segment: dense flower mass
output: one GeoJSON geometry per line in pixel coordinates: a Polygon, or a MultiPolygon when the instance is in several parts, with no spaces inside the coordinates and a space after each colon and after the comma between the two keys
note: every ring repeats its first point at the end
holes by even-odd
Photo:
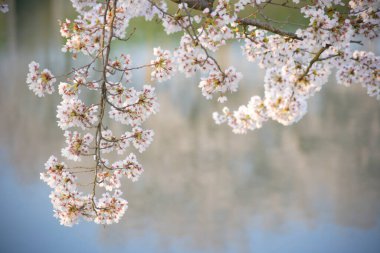
{"type": "Polygon", "coordinates": [[[238,87],[238,83],[242,77],[242,73],[237,73],[234,67],[230,67],[224,72],[218,71],[214,71],[210,72],[208,77],[202,79],[199,85],[202,91],[202,93],[207,99],[211,99],[214,93],[220,93],[219,101],[224,102],[226,98],[224,95],[229,91],[232,92],[236,92],[238,87]]]}
{"type": "Polygon", "coordinates": [[[116,190],[112,196],[108,192],[103,194],[101,198],[99,200],[97,204],[99,211],[94,220],[95,223],[100,224],[107,224],[118,223],[120,219],[124,214],[128,206],[127,207],[128,202],[124,199],[120,197],[123,193],[120,191],[116,190]]]}
{"type": "Polygon", "coordinates": [[[80,133],[76,132],[65,131],[64,135],[66,138],[66,142],[68,146],[66,148],[62,149],[62,156],[66,157],[68,159],[76,161],[80,161],[82,156],[86,155],[90,155],[89,151],[90,147],[90,143],[93,141],[93,137],[90,133],[86,133],[83,137],[81,137],[80,133]]]}
{"type": "MultiPolygon", "coordinates": [[[[238,87],[244,83],[243,74],[238,71],[237,66],[223,66],[218,62],[216,51],[230,43],[240,43],[242,57],[247,63],[254,62],[266,72],[263,82],[264,91],[262,96],[254,95],[246,105],[241,105],[235,110],[224,107],[221,113],[215,112],[213,118],[217,124],[227,123],[234,133],[241,134],[260,128],[270,119],[285,125],[296,123],[307,113],[308,99],[318,93],[327,82],[331,73],[335,73],[338,84],[345,86],[360,85],[367,90],[368,95],[380,100],[380,57],[360,47],[377,37],[380,31],[380,3],[375,0],[337,0],[293,1],[245,0],[198,0],[171,1],[159,0],[70,0],[78,14],[77,18],[60,21],[60,32],[65,41],[62,50],[76,59],[78,54],[88,57],[88,64],[73,69],[55,88],[57,78],[47,69],[41,70],[39,64],[34,61],[30,63],[26,82],[30,90],[40,97],[53,93],[57,87],[63,101],[57,106],[58,126],[63,130],[67,145],[61,152],[62,156],[77,163],[93,159],[92,163],[68,166],[52,155],[45,165],[46,171],[40,176],[53,190],[50,196],[55,215],[63,225],[70,226],[79,222],[80,218],[100,224],[111,224],[119,221],[128,207],[128,202],[122,196],[121,189],[123,176],[136,182],[144,171],[135,154],[131,153],[123,159],[116,161],[108,161],[104,156],[112,152],[122,155],[131,148],[143,153],[153,141],[154,132],[141,126],[149,117],[160,110],[154,84],[136,85],[133,81],[133,71],[144,68],[151,73],[151,82],[161,82],[169,80],[177,73],[182,73],[187,77],[200,76],[199,87],[206,99],[216,99],[220,102],[226,102],[229,94],[238,91],[238,87]],[[122,40],[127,42],[138,30],[130,30],[129,21],[142,16],[147,21],[160,21],[166,34],[178,33],[181,37],[178,46],[172,51],[156,46],[152,51],[151,61],[139,66],[134,66],[132,56],[127,53],[116,55],[110,53],[114,41],[122,40]],[[269,5],[280,10],[296,9],[305,20],[304,24],[296,24],[267,16],[265,10],[269,5]],[[92,174],[92,192],[86,195],[77,188],[78,172],[92,174]],[[122,134],[106,125],[105,117],[122,124],[125,129],[122,134]],[[283,29],[281,23],[298,26],[292,32],[283,29]],[[175,9],[168,7],[168,2],[180,2],[175,9]],[[85,101],[83,95],[90,93],[92,100],[85,101]],[[106,192],[99,198],[98,193],[99,188],[106,192]],[[82,159],[85,155],[90,159],[82,159]]],[[[8,9],[0,6],[3,13],[8,9]]]]}
{"type": "Polygon", "coordinates": [[[57,106],[57,111],[58,125],[61,129],[65,130],[72,127],[79,127],[83,129],[89,128],[93,127],[96,122],[97,122],[98,118],[96,114],[98,107],[97,105],[86,106],[83,102],[76,98],[66,99],[62,100],[61,104],[57,106]]]}
{"type": "Polygon", "coordinates": [[[154,91],[155,89],[149,85],[144,85],[143,90],[141,91],[137,91],[132,88],[125,91],[124,99],[120,106],[114,106],[110,109],[109,114],[110,118],[116,121],[127,125],[136,126],[141,124],[151,115],[157,113],[159,109],[159,105],[154,91]]]}
{"type": "Polygon", "coordinates": [[[144,170],[138,162],[136,157],[132,152],[127,158],[121,161],[118,161],[113,164],[112,163],[112,167],[117,175],[126,175],[128,179],[130,179],[133,181],[137,181],[144,170]]]}
{"type": "Polygon", "coordinates": [[[80,216],[89,217],[94,215],[91,205],[90,196],[83,196],[82,193],[78,192],[76,183],[77,177],[73,173],[68,171],[68,167],[64,163],[58,162],[58,158],[51,156],[45,165],[46,171],[47,172],[41,173],[41,179],[47,183],[50,187],[54,189],[50,196],[54,211],[54,216],[59,219],[61,224],[67,226],[71,226],[77,223],[80,216]]]}

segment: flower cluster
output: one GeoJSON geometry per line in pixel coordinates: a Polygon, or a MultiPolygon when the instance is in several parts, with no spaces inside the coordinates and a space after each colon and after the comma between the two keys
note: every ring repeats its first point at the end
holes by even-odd
{"type": "Polygon", "coordinates": [[[90,195],[84,195],[82,192],[78,191],[77,178],[64,163],[58,162],[57,157],[51,156],[45,165],[46,171],[47,172],[41,173],[41,179],[49,185],[53,190],[50,196],[54,209],[54,216],[59,219],[61,224],[67,226],[71,226],[78,223],[81,217],[87,220],[92,220],[96,223],[101,224],[111,224],[119,221],[124,214],[127,208],[127,201],[120,197],[122,193],[118,190],[115,190],[113,194],[104,193],[101,198],[97,199],[90,195]],[[93,209],[95,205],[97,209],[93,209]]]}
{"type": "Polygon", "coordinates": [[[115,38],[125,38],[126,33],[125,32],[129,22],[129,14],[127,9],[131,5],[124,1],[115,1],[109,4],[113,4],[115,8],[113,11],[109,10],[110,5],[106,5],[106,3],[100,3],[96,1],[88,0],[84,1],[78,0],[72,0],[73,6],[78,12],[80,14],[76,19],[72,20],[67,19],[60,22],[61,27],[60,30],[62,37],[66,38],[66,43],[62,49],[63,52],[72,52],[74,59],[79,52],[85,55],[100,55],[103,51],[105,46],[103,42],[115,38]],[[110,24],[111,22],[113,25],[112,29],[106,24],[110,24]]]}
{"type": "Polygon", "coordinates": [[[97,215],[94,219],[94,222],[98,224],[106,224],[108,225],[116,222],[117,223],[124,214],[128,206],[127,207],[128,202],[124,199],[120,197],[122,194],[122,192],[116,189],[112,196],[110,193],[104,193],[97,203],[97,207],[100,211],[101,215],[97,215]]]}
{"type": "Polygon", "coordinates": [[[77,98],[73,98],[69,99],[63,99],[60,105],[57,106],[57,110],[58,126],[63,130],[73,127],[79,127],[83,129],[89,128],[93,127],[98,120],[98,116],[96,115],[98,108],[96,105],[86,106],[82,101],[77,98]]]}
{"type": "Polygon", "coordinates": [[[380,101],[380,74],[379,70],[380,62],[380,57],[375,55],[371,52],[361,51],[354,51],[351,58],[347,59],[347,64],[341,66],[338,70],[336,74],[337,79],[338,83],[346,86],[350,86],[352,84],[360,83],[363,87],[367,89],[368,95],[375,97],[380,101]]]}
{"type": "MultiPolygon", "coordinates": [[[[78,165],[68,166],[52,155],[45,165],[46,171],[40,176],[53,190],[50,196],[54,211],[54,216],[59,219],[62,225],[71,226],[78,223],[81,218],[100,224],[110,224],[118,222],[126,211],[128,202],[123,198],[120,189],[123,176],[136,182],[144,171],[133,152],[111,164],[103,155],[115,151],[121,156],[131,145],[141,153],[152,143],[154,134],[152,130],[142,128],[141,124],[160,109],[154,89],[151,85],[144,85],[141,91],[132,87],[132,70],[140,68],[133,67],[131,56],[126,53],[110,58],[112,40],[124,39],[129,19],[140,13],[156,15],[158,10],[147,1],[123,1],[111,0],[106,3],[92,0],[72,0],[73,6],[80,15],[74,20],[61,21],[61,34],[67,40],[62,51],[72,53],[74,60],[79,53],[89,55],[90,63],[72,70],[57,87],[63,101],[57,106],[58,126],[63,130],[67,145],[61,151],[62,156],[78,165]],[[129,126],[130,130],[119,136],[115,135],[106,125],[104,118],[107,113],[111,119],[129,126]],[[94,176],[90,184],[93,190],[88,195],[80,191],[77,183],[79,179],[76,173],[85,173],[94,176]],[[88,104],[84,102],[85,96],[92,92],[99,101],[88,104]],[[102,71],[90,72],[98,62],[102,65],[102,71]],[[97,191],[102,188],[106,190],[99,198],[97,191]],[[139,8],[130,8],[137,3],[139,8]]],[[[38,63],[32,62],[29,66],[27,81],[31,90],[40,97],[54,92],[56,79],[48,69],[41,71],[38,63]]],[[[153,54],[158,58],[151,63],[155,69],[153,75],[159,82],[170,78],[175,67],[170,52],[158,48],[153,54]]]]}
{"type": "Polygon", "coordinates": [[[127,125],[136,126],[141,124],[151,115],[157,113],[159,109],[159,105],[154,91],[155,89],[149,85],[144,85],[143,90],[141,91],[136,91],[134,88],[126,89],[123,95],[124,99],[122,101],[120,106],[114,106],[110,109],[109,114],[110,118],[116,121],[127,125]]]}
{"type": "Polygon", "coordinates": [[[45,164],[46,171],[41,174],[41,179],[49,185],[54,190],[50,195],[54,210],[54,216],[59,219],[61,224],[67,226],[71,226],[78,223],[80,217],[89,218],[94,216],[95,214],[91,206],[91,196],[89,195],[85,196],[77,190],[77,178],[73,173],[69,171],[66,164],[58,161],[57,157],[51,156],[45,164]]]}
{"type": "Polygon", "coordinates": [[[237,111],[231,112],[226,106],[223,110],[223,115],[216,112],[212,115],[214,119],[217,124],[221,124],[228,121],[228,125],[233,128],[233,132],[238,134],[242,134],[247,132],[247,130],[253,130],[262,127],[262,123],[267,120],[267,114],[265,110],[265,105],[261,98],[257,96],[252,97],[247,106],[241,105],[237,111]]]}
{"type": "Polygon", "coordinates": [[[226,72],[214,71],[210,72],[208,77],[202,79],[199,85],[202,91],[202,94],[208,99],[212,98],[213,94],[218,93],[222,95],[217,99],[221,102],[224,102],[226,100],[225,93],[229,91],[232,92],[236,92],[238,87],[238,83],[242,78],[242,74],[236,71],[235,67],[230,67],[224,71],[226,72]]]}
{"type": "MultiPolygon", "coordinates": [[[[121,184],[121,177],[126,176],[134,182],[138,180],[140,176],[144,171],[142,167],[138,162],[136,157],[132,152],[125,160],[114,162],[111,167],[113,169],[111,170],[100,172],[98,172],[97,177],[100,187],[104,187],[107,191],[111,191],[114,189],[120,188],[121,184]]],[[[108,164],[108,161],[104,161],[105,164],[108,164]]]]}
{"type": "Polygon", "coordinates": [[[118,72],[122,72],[121,73],[122,78],[125,83],[130,83],[132,79],[132,71],[130,70],[132,63],[131,56],[129,55],[121,54],[119,58],[116,58],[108,63],[107,70],[108,71],[107,76],[111,76],[118,72]]]}
{"type": "Polygon", "coordinates": [[[192,24],[195,24],[200,22],[201,18],[197,15],[192,16],[188,15],[188,7],[187,3],[182,3],[178,4],[178,11],[173,15],[166,15],[165,13],[161,13],[162,24],[166,33],[169,34],[181,31],[186,29],[192,26],[192,24]]]}
{"type": "Polygon", "coordinates": [[[192,77],[197,71],[201,71],[203,73],[214,70],[216,71],[217,69],[214,62],[210,59],[200,47],[196,46],[191,36],[186,34],[181,38],[179,47],[174,53],[178,67],[179,71],[185,74],[186,77],[192,77]]]}
{"type": "Polygon", "coordinates": [[[157,80],[160,82],[170,79],[172,75],[173,76],[175,70],[172,57],[170,51],[166,50],[162,50],[159,46],[159,48],[154,48],[154,54],[157,58],[156,59],[151,61],[151,65],[152,65],[154,69],[151,74],[152,80],[157,80]]]}
{"type": "Polygon", "coordinates": [[[62,150],[62,156],[66,157],[68,159],[76,161],[80,161],[82,156],[86,155],[90,155],[89,149],[90,147],[90,143],[93,141],[93,137],[90,133],[86,133],[82,138],[81,134],[76,131],[72,132],[68,131],[65,131],[64,135],[66,138],[67,147],[63,149],[62,150]]]}
{"type": "MultiPolygon", "coordinates": [[[[63,101],[57,107],[58,126],[63,130],[67,145],[62,151],[62,157],[81,163],[83,156],[93,157],[92,165],[68,166],[51,157],[46,164],[47,171],[41,175],[41,179],[54,189],[51,195],[55,215],[63,225],[70,226],[78,222],[80,217],[101,224],[110,224],[119,221],[127,208],[127,203],[120,191],[123,175],[135,182],[144,171],[133,152],[118,161],[109,161],[104,156],[113,151],[122,156],[130,147],[142,153],[152,143],[154,132],[141,126],[153,114],[158,113],[159,107],[154,86],[147,84],[140,88],[132,87],[132,71],[145,68],[151,70],[151,81],[163,82],[172,78],[177,71],[191,78],[198,72],[200,76],[199,88],[206,99],[216,98],[220,102],[226,102],[228,93],[237,91],[243,76],[234,66],[223,67],[217,60],[217,51],[228,43],[240,43],[242,55],[249,62],[256,62],[265,72],[263,96],[253,95],[248,103],[232,110],[225,106],[221,113],[214,112],[213,117],[217,124],[227,123],[235,133],[242,134],[260,127],[270,119],[285,125],[296,123],[307,113],[308,99],[320,91],[327,82],[331,72],[336,71],[337,82],[345,86],[360,84],[366,89],[368,94],[380,100],[380,57],[372,53],[356,48],[363,45],[364,39],[373,40],[380,32],[380,6],[376,0],[343,0],[287,1],[280,4],[265,0],[249,0],[179,1],[178,9],[169,8],[165,0],[112,0],[106,1],[84,0],[70,0],[79,15],[72,20],[67,19],[60,22],[60,31],[65,40],[62,51],[72,54],[74,60],[79,53],[89,57],[88,64],[73,69],[57,87],[63,101]],[[133,66],[131,56],[127,54],[111,56],[110,51],[115,40],[128,41],[133,32],[126,36],[130,20],[138,17],[160,21],[167,34],[182,32],[178,47],[171,51],[155,47],[151,61],[141,66],[133,66]],[[268,17],[264,9],[271,5],[296,10],[307,20],[306,25],[301,24],[292,32],[283,30],[276,17],[268,17]],[[93,175],[92,193],[87,195],[79,191],[76,184],[76,167],[93,175]],[[127,128],[121,135],[106,126],[105,116],[127,128]],[[85,104],[83,95],[92,92],[97,102],[85,104]],[[103,188],[106,192],[98,198],[97,188],[103,188]]],[[[48,69],[41,70],[38,63],[32,62],[29,66],[29,71],[26,82],[31,90],[40,97],[54,92],[56,79],[48,69]]]]}
{"type": "Polygon", "coordinates": [[[231,15],[228,8],[229,6],[229,1],[224,0],[220,0],[217,5],[214,11],[208,14],[206,19],[202,28],[198,28],[199,37],[199,42],[206,48],[214,52],[218,50],[220,46],[225,45],[228,40],[235,38],[232,29],[228,25],[235,22],[237,16],[233,14],[231,15]]]}
{"type": "Polygon", "coordinates": [[[42,97],[46,94],[52,94],[54,91],[54,86],[53,86],[56,81],[55,77],[52,74],[49,69],[45,69],[41,72],[39,64],[33,61],[29,65],[29,72],[27,76],[27,80],[26,81],[28,85],[30,90],[34,92],[38,97],[42,97]]]}
{"type": "MultiPolygon", "coordinates": [[[[349,10],[349,14],[339,11],[338,7],[346,4],[339,0],[323,0],[310,4],[294,1],[293,5],[288,2],[283,5],[293,8],[298,8],[305,18],[309,20],[309,25],[304,28],[300,28],[293,34],[253,20],[248,22],[244,19],[237,20],[243,27],[236,33],[236,37],[244,42],[242,48],[243,54],[249,62],[258,62],[259,66],[266,70],[264,82],[264,99],[253,96],[247,106],[241,106],[235,111],[231,112],[229,108],[224,108],[222,114],[214,113],[213,117],[217,124],[227,122],[232,128],[235,133],[242,133],[261,127],[263,122],[270,118],[284,125],[289,125],[300,120],[307,113],[307,100],[323,87],[333,69],[337,68],[337,81],[343,85],[360,84],[367,89],[369,95],[380,99],[379,93],[380,87],[379,74],[379,58],[370,52],[362,51],[352,51],[351,44],[360,41],[362,35],[373,40],[379,30],[380,10],[379,6],[372,1],[350,1],[347,6],[349,10]]],[[[235,6],[235,11],[239,12],[247,8],[262,8],[264,1],[255,1],[241,0],[235,6]]],[[[229,16],[235,16],[231,10],[229,16]]],[[[228,4],[223,7],[228,8],[228,4]]]]}

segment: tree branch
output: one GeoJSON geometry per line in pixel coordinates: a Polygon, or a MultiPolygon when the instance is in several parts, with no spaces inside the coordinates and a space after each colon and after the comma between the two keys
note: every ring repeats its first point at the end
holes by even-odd
{"type": "Polygon", "coordinates": [[[203,11],[204,9],[208,8],[211,10],[213,6],[214,0],[170,0],[173,2],[178,3],[176,4],[182,3],[186,3],[188,6],[190,8],[203,11]]]}
{"type": "Polygon", "coordinates": [[[303,39],[299,37],[294,33],[289,32],[281,30],[275,27],[274,27],[268,23],[263,22],[255,19],[242,18],[238,18],[236,22],[242,25],[255,26],[260,29],[266,30],[273,33],[291,38],[294,39],[301,40],[303,39]]]}
{"type": "MultiPolygon", "coordinates": [[[[237,22],[242,25],[255,26],[261,29],[269,31],[273,33],[277,34],[291,38],[301,40],[303,40],[296,35],[296,34],[278,29],[267,23],[262,22],[255,19],[241,18],[237,18],[237,22]]],[[[189,8],[199,10],[203,10],[207,8],[211,10],[213,6],[214,0],[169,0],[177,4],[182,3],[187,3],[189,8]]]]}
{"type": "Polygon", "coordinates": [[[332,45],[326,45],[326,46],[320,49],[316,54],[313,59],[312,59],[307,67],[307,68],[303,74],[299,77],[298,81],[300,81],[308,75],[308,73],[310,70],[312,66],[315,62],[320,61],[320,57],[324,51],[325,51],[332,45]]]}

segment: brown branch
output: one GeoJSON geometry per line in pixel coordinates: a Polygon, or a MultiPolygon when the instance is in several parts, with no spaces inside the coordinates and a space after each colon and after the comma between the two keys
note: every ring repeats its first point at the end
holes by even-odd
{"type": "MultiPolygon", "coordinates": [[[[302,38],[298,37],[296,34],[278,29],[267,23],[262,22],[255,19],[242,18],[238,18],[236,22],[242,25],[255,26],[261,29],[269,31],[273,33],[295,39],[302,40],[302,38]]],[[[207,8],[211,10],[213,6],[214,0],[170,0],[173,2],[178,3],[176,4],[183,3],[187,3],[189,8],[195,9],[198,10],[203,10],[207,8]]]]}
{"type": "Polygon", "coordinates": [[[286,2],[281,3],[277,3],[270,0],[271,1],[265,2],[264,3],[264,4],[269,5],[271,5],[283,7],[291,9],[296,9],[298,10],[302,7],[295,5],[291,5],[288,0],[284,1],[286,2]]]}
{"type": "Polygon", "coordinates": [[[326,45],[326,46],[321,48],[316,54],[313,59],[312,59],[307,67],[307,68],[304,72],[299,78],[298,81],[300,81],[308,75],[308,73],[315,62],[320,61],[320,57],[324,51],[325,51],[332,45],[326,45]]]}
{"type": "MultiPolygon", "coordinates": [[[[294,33],[285,31],[277,28],[268,23],[263,22],[255,19],[242,18],[238,18],[236,23],[247,26],[255,26],[260,29],[264,30],[283,36],[298,40],[302,40],[304,39],[298,36],[294,33]]],[[[350,43],[363,45],[362,41],[351,40],[350,43]]]]}
{"type": "MultiPolygon", "coordinates": [[[[279,29],[268,23],[260,21],[256,19],[246,18],[237,18],[236,22],[239,24],[247,26],[255,26],[260,29],[264,30],[283,36],[298,40],[302,40],[304,39],[298,36],[294,33],[286,31],[279,29]]],[[[189,8],[195,9],[198,10],[203,10],[207,8],[211,10],[214,2],[214,0],[169,0],[178,4],[181,3],[187,3],[189,8]]],[[[281,4],[275,4],[276,5],[283,7],[290,7],[285,5],[289,2],[287,1],[281,4]]],[[[350,41],[350,43],[353,43],[362,45],[362,41],[350,41]]],[[[274,4],[270,1],[266,3],[274,4]]]]}
{"type": "Polygon", "coordinates": [[[96,213],[97,208],[95,202],[97,175],[98,171],[100,168],[101,155],[100,148],[100,144],[102,136],[102,124],[105,110],[107,95],[106,82],[107,84],[107,69],[109,57],[111,49],[111,43],[113,36],[113,26],[116,14],[116,6],[117,0],[114,0],[112,7],[110,4],[110,0],[107,0],[106,8],[104,15],[104,24],[102,34],[102,47],[100,48],[105,48],[105,52],[103,49],[101,56],[103,61],[102,80],[101,91],[100,109],[99,118],[99,122],[96,129],[95,140],[96,140],[95,155],[96,165],[95,163],[94,179],[93,183],[94,183],[92,191],[92,203],[93,209],[96,213]],[[111,19],[109,23],[109,36],[107,41],[105,41],[106,30],[108,9],[110,9],[111,13],[111,19]]]}
{"type": "Polygon", "coordinates": [[[249,26],[255,26],[260,29],[266,30],[273,33],[291,38],[294,39],[301,40],[303,39],[299,37],[294,33],[289,32],[281,30],[267,23],[254,19],[242,18],[238,18],[237,21],[238,24],[249,26]]]}
{"type": "Polygon", "coordinates": [[[214,0],[170,0],[173,2],[178,4],[182,3],[186,3],[187,4],[189,8],[203,11],[204,9],[208,8],[211,10],[213,6],[214,0]]]}

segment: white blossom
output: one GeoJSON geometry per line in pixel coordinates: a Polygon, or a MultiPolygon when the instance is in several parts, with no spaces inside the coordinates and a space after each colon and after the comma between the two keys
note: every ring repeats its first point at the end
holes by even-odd
{"type": "Polygon", "coordinates": [[[80,100],[76,98],[72,98],[70,99],[64,99],[61,103],[57,108],[58,125],[61,129],[65,130],[72,127],[79,127],[83,129],[90,128],[95,124],[98,119],[96,114],[98,106],[93,105],[87,106],[80,100]]]}
{"type": "MultiPolygon", "coordinates": [[[[93,0],[70,0],[78,16],[60,21],[60,32],[65,41],[61,51],[71,53],[75,60],[80,53],[88,63],[72,69],[68,74],[55,77],[48,68],[41,70],[39,63],[30,62],[26,82],[30,90],[40,97],[54,93],[54,83],[59,79],[58,91],[63,100],[57,107],[58,126],[64,131],[66,145],[61,151],[62,156],[76,164],[70,167],[52,155],[45,165],[45,171],[39,176],[52,190],[50,196],[55,216],[64,226],[72,226],[82,219],[105,225],[119,222],[129,205],[120,191],[124,177],[136,182],[144,171],[133,152],[120,160],[110,160],[113,151],[122,156],[131,147],[142,153],[152,144],[154,134],[153,130],[143,128],[142,124],[151,116],[159,111],[158,99],[154,87],[146,85],[139,91],[139,84],[132,79],[134,71],[140,69],[150,70],[151,81],[163,82],[172,78],[177,70],[187,77],[200,76],[199,87],[206,99],[216,98],[219,103],[226,103],[230,94],[238,91],[240,83],[248,82],[234,65],[226,68],[224,63],[218,61],[218,51],[226,44],[240,44],[242,60],[249,64],[254,62],[265,71],[263,96],[252,95],[248,102],[234,109],[224,106],[221,112],[214,112],[212,116],[216,124],[227,124],[235,134],[243,134],[261,127],[270,119],[285,125],[296,123],[307,113],[308,99],[318,93],[327,82],[330,75],[335,71],[338,84],[345,86],[361,85],[369,95],[380,100],[380,58],[373,53],[358,49],[365,42],[377,38],[380,31],[380,2],[373,0],[343,0],[286,1],[276,7],[298,9],[306,21],[294,29],[294,33],[269,17],[259,21],[254,15],[243,16],[247,13],[259,15],[270,4],[268,0],[216,0],[214,6],[195,12],[191,9],[196,7],[180,2],[177,9],[168,8],[166,0],[111,0],[106,2],[93,0]],[[127,52],[120,54],[113,48],[117,40],[128,41],[139,29],[134,30],[128,29],[131,19],[140,18],[161,22],[167,34],[181,32],[178,46],[171,52],[158,46],[153,49],[154,59],[141,65],[132,65],[132,57],[127,52]],[[90,176],[93,189],[90,194],[79,191],[76,174],[80,172],[90,176]],[[92,166],[78,164],[84,156],[93,157],[92,166]],[[85,104],[81,99],[89,94],[92,103],[85,104]],[[124,124],[123,128],[114,128],[114,122],[124,124]],[[76,126],[79,131],[67,131],[76,126]],[[99,197],[99,186],[104,193],[99,197]]],[[[5,4],[0,4],[0,12],[7,12],[9,7],[5,4]]]]}
{"type": "Polygon", "coordinates": [[[126,210],[128,207],[128,203],[125,199],[121,198],[122,192],[118,190],[115,190],[114,194],[111,196],[108,192],[103,194],[101,198],[97,201],[97,208],[98,208],[94,222],[98,224],[107,224],[118,223],[120,219],[124,214],[126,210]]]}
{"type": "Polygon", "coordinates": [[[89,155],[89,153],[90,143],[94,140],[93,136],[89,133],[86,133],[82,138],[81,134],[76,131],[72,132],[68,131],[65,131],[64,135],[66,138],[67,147],[63,149],[62,150],[62,156],[63,156],[71,160],[77,161],[81,161],[81,156],[85,155],[89,155]]]}
{"type": "Polygon", "coordinates": [[[33,61],[29,64],[29,74],[28,72],[26,83],[29,84],[29,89],[33,91],[38,97],[42,97],[46,94],[52,94],[55,90],[53,85],[56,81],[55,77],[52,74],[49,69],[45,69],[42,71],[40,71],[40,67],[38,63],[37,63],[33,61]]]}
{"type": "Polygon", "coordinates": [[[112,167],[115,172],[121,175],[126,175],[128,179],[130,179],[133,181],[137,181],[142,173],[144,171],[142,167],[138,162],[136,156],[132,153],[130,153],[128,157],[122,161],[118,161],[112,164],[112,167]]]}
{"type": "Polygon", "coordinates": [[[151,76],[152,80],[156,80],[160,82],[162,82],[168,80],[173,76],[175,69],[174,65],[174,61],[169,50],[162,50],[159,46],[158,48],[154,48],[154,54],[157,58],[156,59],[151,61],[151,65],[153,66],[153,70],[151,74],[151,76]]]}

